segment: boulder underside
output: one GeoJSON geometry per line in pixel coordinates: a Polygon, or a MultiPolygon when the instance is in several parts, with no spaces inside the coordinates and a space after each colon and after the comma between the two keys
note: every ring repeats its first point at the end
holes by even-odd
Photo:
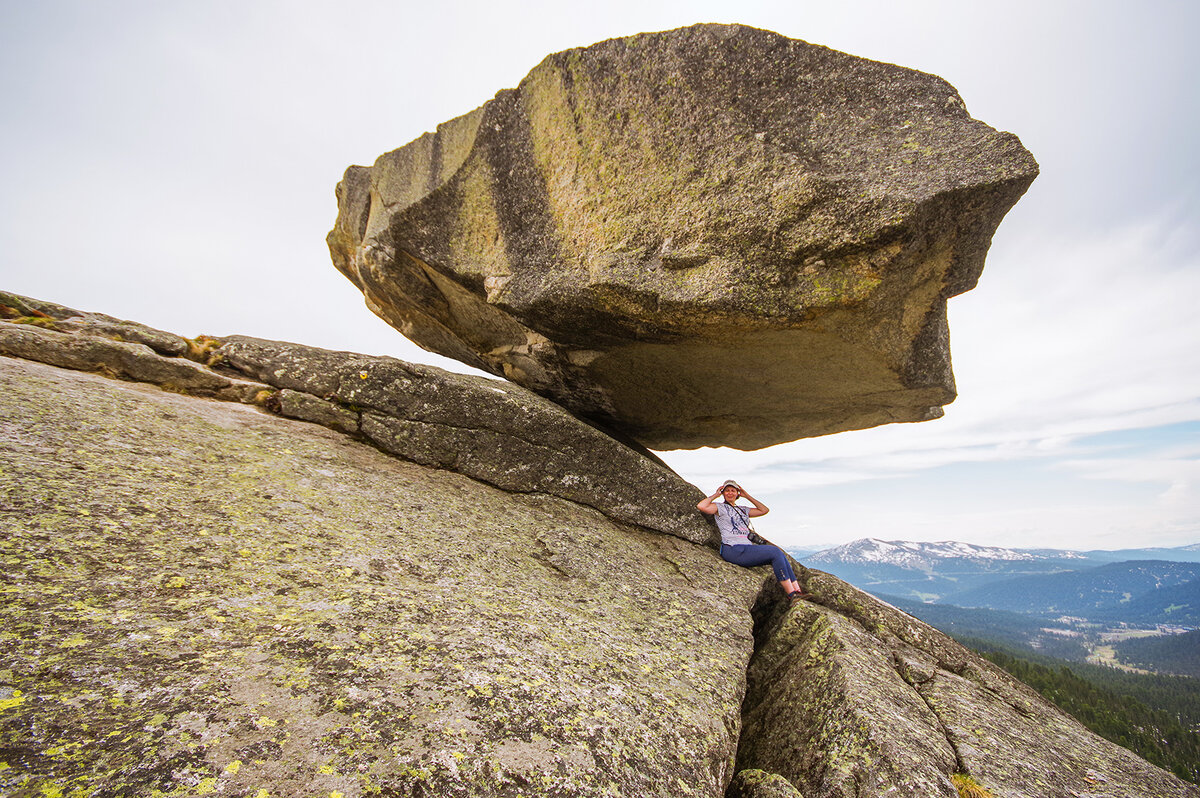
{"type": "Polygon", "coordinates": [[[335,266],[361,289],[371,309],[421,346],[508,378],[656,449],[723,445],[746,449],[849,429],[936,417],[953,397],[945,300],[974,286],[996,226],[1036,176],[1037,164],[1016,138],[970,118],[954,88],[939,78],[742,26],[700,25],[619,39],[548,56],[513,90],[364,167],[351,167],[338,187],[339,217],[328,239],[335,266]]]}

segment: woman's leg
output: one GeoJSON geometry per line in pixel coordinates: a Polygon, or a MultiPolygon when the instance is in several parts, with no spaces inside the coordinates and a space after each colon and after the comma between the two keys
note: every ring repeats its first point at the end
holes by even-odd
{"type": "Polygon", "coordinates": [[[773,569],[782,589],[789,597],[806,595],[800,587],[786,554],[777,547],[773,547],[777,553],[772,563],[773,569]]]}
{"type": "Polygon", "coordinates": [[[803,593],[788,560],[785,552],[773,545],[750,545],[732,546],[722,545],[721,556],[727,561],[747,568],[771,564],[776,577],[785,593],[790,595],[795,592],[803,593]]]}
{"type": "Polygon", "coordinates": [[[796,583],[796,577],[785,552],[781,549],[775,546],[770,546],[774,551],[774,555],[772,565],[775,572],[776,578],[783,582],[796,583]]]}

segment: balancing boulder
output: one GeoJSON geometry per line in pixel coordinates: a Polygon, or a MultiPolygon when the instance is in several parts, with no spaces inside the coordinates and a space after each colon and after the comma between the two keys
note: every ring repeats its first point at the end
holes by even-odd
{"type": "Polygon", "coordinates": [[[953,87],[936,76],[851,56],[766,31],[735,25],[702,25],[617,39],[548,56],[515,88],[364,167],[351,167],[338,187],[339,216],[328,240],[335,266],[362,290],[371,309],[418,344],[522,385],[655,450],[722,445],[745,449],[883,423],[932,419],[956,396],[949,358],[946,299],[975,286],[996,226],[1037,175],[1037,163],[1016,138],[971,118],[953,87]]]}

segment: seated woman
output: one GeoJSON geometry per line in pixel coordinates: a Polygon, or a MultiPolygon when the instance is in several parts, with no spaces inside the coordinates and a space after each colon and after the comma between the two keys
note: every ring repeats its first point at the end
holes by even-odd
{"type": "Polygon", "coordinates": [[[748,494],[733,480],[726,480],[718,491],[698,503],[697,508],[700,512],[715,517],[721,538],[720,554],[724,560],[748,568],[771,563],[776,578],[787,595],[793,601],[811,596],[801,589],[786,555],[779,547],[772,545],[753,544],[749,539],[750,529],[749,518],[762,516],[769,512],[769,508],[748,494]],[[750,508],[736,505],[738,497],[744,497],[754,506],[750,508]],[[723,497],[724,503],[714,503],[718,497],[723,497]]]}

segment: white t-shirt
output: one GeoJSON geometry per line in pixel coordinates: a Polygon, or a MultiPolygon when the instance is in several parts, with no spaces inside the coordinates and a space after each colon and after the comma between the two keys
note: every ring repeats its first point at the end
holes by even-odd
{"type": "Polygon", "coordinates": [[[716,503],[717,512],[715,518],[723,545],[752,545],[748,537],[750,531],[749,516],[749,508],[725,503],[716,503]]]}

